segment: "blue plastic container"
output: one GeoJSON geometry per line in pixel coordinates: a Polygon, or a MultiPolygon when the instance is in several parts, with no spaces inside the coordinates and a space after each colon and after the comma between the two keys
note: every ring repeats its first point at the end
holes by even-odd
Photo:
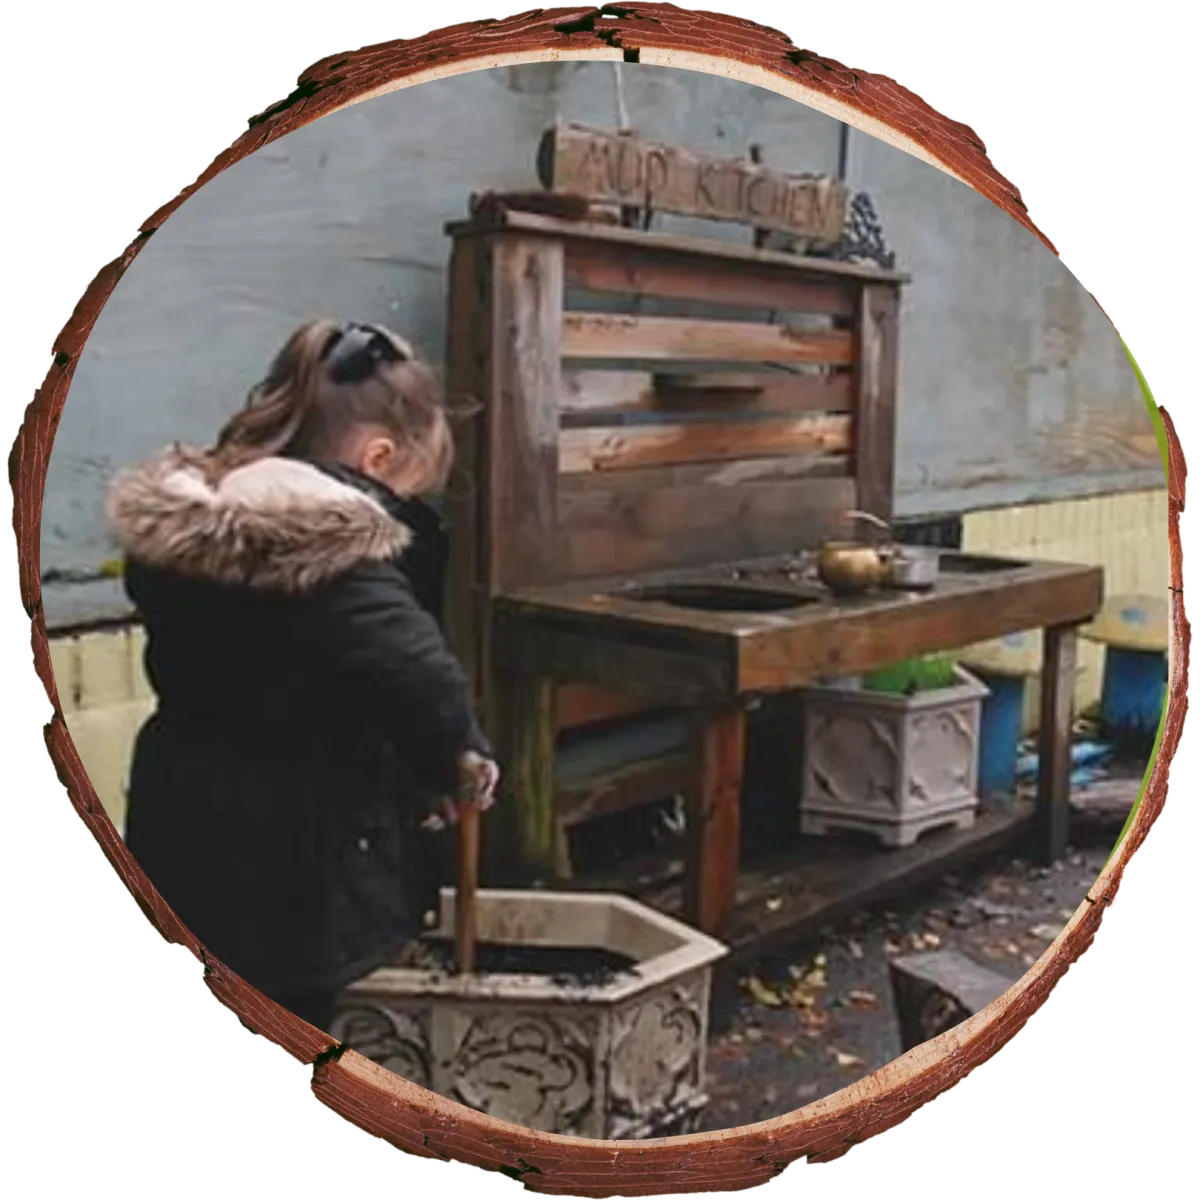
{"type": "Polygon", "coordinates": [[[978,791],[981,798],[1012,797],[1015,789],[1018,754],[1022,737],[1024,699],[1026,683],[1024,677],[999,675],[974,669],[976,676],[988,687],[990,694],[983,701],[980,726],[978,791]]]}
{"type": "Polygon", "coordinates": [[[1102,722],[1109,733],[1136,733],[1153,735],[1157,730],[1165,703],[1168,672],[1166,655],[1160,652],[1126,649],[1109,646],[1106,651],[1101,701],[1102,722]]]}

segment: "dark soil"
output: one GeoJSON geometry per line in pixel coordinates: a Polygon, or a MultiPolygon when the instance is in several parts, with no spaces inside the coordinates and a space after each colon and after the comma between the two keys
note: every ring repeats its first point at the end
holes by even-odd
{"type": "MultiPolygon", "coordinates": [[[[476,948],[476,975],[519,974],[545,977],[558,987],[602,987],[623,975],[636,975],[636,960],[603,948],[538,946],[479,942],[476,948]]],[[[426,961],[420,965],[451,974],[456,968],[454,943],[445,938],[424,938],[421,943],[426,961]]]]}

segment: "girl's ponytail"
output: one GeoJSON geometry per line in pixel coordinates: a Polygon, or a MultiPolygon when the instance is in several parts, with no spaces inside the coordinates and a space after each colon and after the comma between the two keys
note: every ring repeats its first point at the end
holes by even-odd
{"type": "Polygon", "coordinates": [[[255,458],[283,454],[298,441],[315,408],[323,356],[338,334],[339,326],[330,320],[317,320],[306,323],[294,332],[277,355],[264,379],[251,390],[244,407],[221,428],[210,456],[218,472],[223,473],[255,458]]]}

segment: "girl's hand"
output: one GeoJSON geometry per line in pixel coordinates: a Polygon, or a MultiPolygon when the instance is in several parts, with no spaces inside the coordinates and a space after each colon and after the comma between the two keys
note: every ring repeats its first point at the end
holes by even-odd
{"type": "Polygon", "coordinates": [[[486,811],[494,804],[496,787],[500,776],[498,764],[472,751],[463,754],[459,761],[461,783],[458,798],[443,798],[436,812],[430,814],[422,824],[431,831],[458,824],[460,809],[465,805],[473,805],[481,811],[486,811]]]}
{"type": "Polygon", "coordinates": [[[497,764],[473,751],[468,751],[460,757],[459,763],[461,783],[460,803],[474,803],[481,811],[485,811],[493,805],[500,774],[497,764]]]}

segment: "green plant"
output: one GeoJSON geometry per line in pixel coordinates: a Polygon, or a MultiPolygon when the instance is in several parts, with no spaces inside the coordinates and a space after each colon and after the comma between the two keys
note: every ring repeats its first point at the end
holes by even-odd
{"type": "Polygon", "coordinates": [[[862,683],[866,689],[893,695],[910,695],[922,692],[944,689],[956,683],[956,662],[951,656],[943,654],[932,654],[896,663],[865,676],[862,683]]]}

